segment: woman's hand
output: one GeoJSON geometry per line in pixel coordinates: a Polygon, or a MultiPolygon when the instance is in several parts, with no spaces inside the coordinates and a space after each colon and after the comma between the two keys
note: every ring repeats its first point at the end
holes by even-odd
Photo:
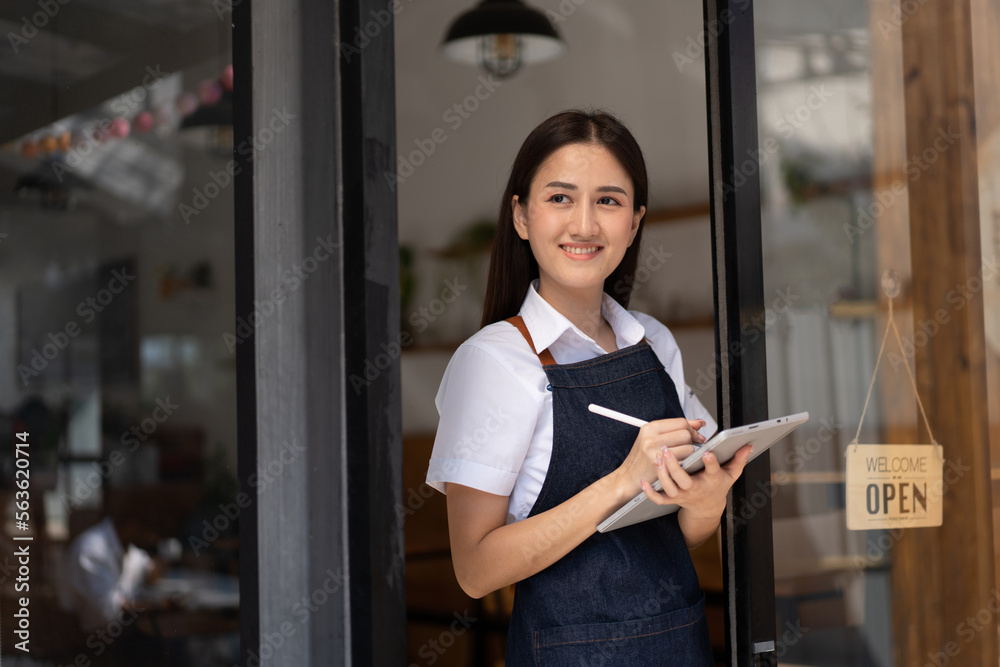
{"type": "Polygon", "coordinates": [[[694,451],[693,443],[702,443],[706,440],[697,430],[705,425],[704,420],[689,420],[682,417],[652,421],[642,426],[630,452],[616,472],[625,486],[625,496],[630,499],[642,488],[641,483],[647,483],[657,478],[658,472],[656,461],[664,450],[672,452],[676,460],[682,460],[694,451]]]}
{"type": "Polygon", "coordinates": [[[657,475],[663,490],[657,493],[644,479],[641,486],[645,495],[659,505],[673,504],[682,507],[678,517],[687,542],[690,547],[697,546],[715,531],[726,504],[726,498],[729,490],[741,474],[752,451],[752,443],[741,448],[725,466],[720,466],[716,456],[710,451],[703,456],[704,469],[694,474],[686,473],[672,449],[663,447],[656,458],[657,475]]]}

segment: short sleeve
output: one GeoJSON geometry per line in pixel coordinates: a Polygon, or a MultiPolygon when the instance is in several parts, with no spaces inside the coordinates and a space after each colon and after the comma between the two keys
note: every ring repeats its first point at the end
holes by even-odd
{"type": "Polygon", "coordinates": [[[468,342],[459,347],[449,363],[435,399],[440,419],[425,483],[445,494],[447,483],[456,483],[497,495],[509,496],[528,450],[541,407],[533,393],[502,359],[468,342]]]}

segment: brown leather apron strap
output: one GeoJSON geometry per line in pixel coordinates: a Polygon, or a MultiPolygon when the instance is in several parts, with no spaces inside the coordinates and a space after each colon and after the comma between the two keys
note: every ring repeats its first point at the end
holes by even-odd
{"type": "Polygon", "coordinates": [[[518,329],[528,343],[532,350],[535,352],[543,366],[552,365],[556,365],[554,358],[547,348],[540,352],[536,351],[533,341],[521,316],[514,316],[506,320],[518,329]]]}
{"type": "MultiPolygon", "coordinates": [[[[547,348],[540,353],[535,348],[533,341],[521,316],[515,316],[505,320],[509,323],[516,327],[525,339],[532,350],[538,357],[543,366],[552,365],[556,365],[554,358],[547,348]]],[[[509,594],[514,597],[516,585],[512,583],[509,587],[509,594]]]]}

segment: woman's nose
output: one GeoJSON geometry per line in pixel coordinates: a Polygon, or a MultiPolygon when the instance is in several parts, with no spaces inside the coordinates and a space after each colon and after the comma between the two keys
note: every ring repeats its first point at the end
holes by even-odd
{"type": "Polygon", "coordinates": [[[583,205],[575,213],[573,217],[570,230],[573,234],[583,238],[589,238],[596,233],[597,225],[594,208],[588,205],[583,205]]]}

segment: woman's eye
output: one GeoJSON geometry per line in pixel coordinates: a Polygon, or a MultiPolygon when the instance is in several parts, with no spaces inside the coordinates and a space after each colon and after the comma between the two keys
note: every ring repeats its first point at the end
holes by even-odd
{"type": "Polygon", "coordinates": [[[605,196],[607,197],[602,197],[599,201],[599,203],[609,205],[616,205],[614,206],[620,205],[618,201],[613,198],[609,196],[605,196]]]}
{"type": "Polygon", "coordinates": [[[567,203],[568,199],[566,195],[561,194],[557,194],[550,197],[549,201],[556,203],[567,203]]]}

